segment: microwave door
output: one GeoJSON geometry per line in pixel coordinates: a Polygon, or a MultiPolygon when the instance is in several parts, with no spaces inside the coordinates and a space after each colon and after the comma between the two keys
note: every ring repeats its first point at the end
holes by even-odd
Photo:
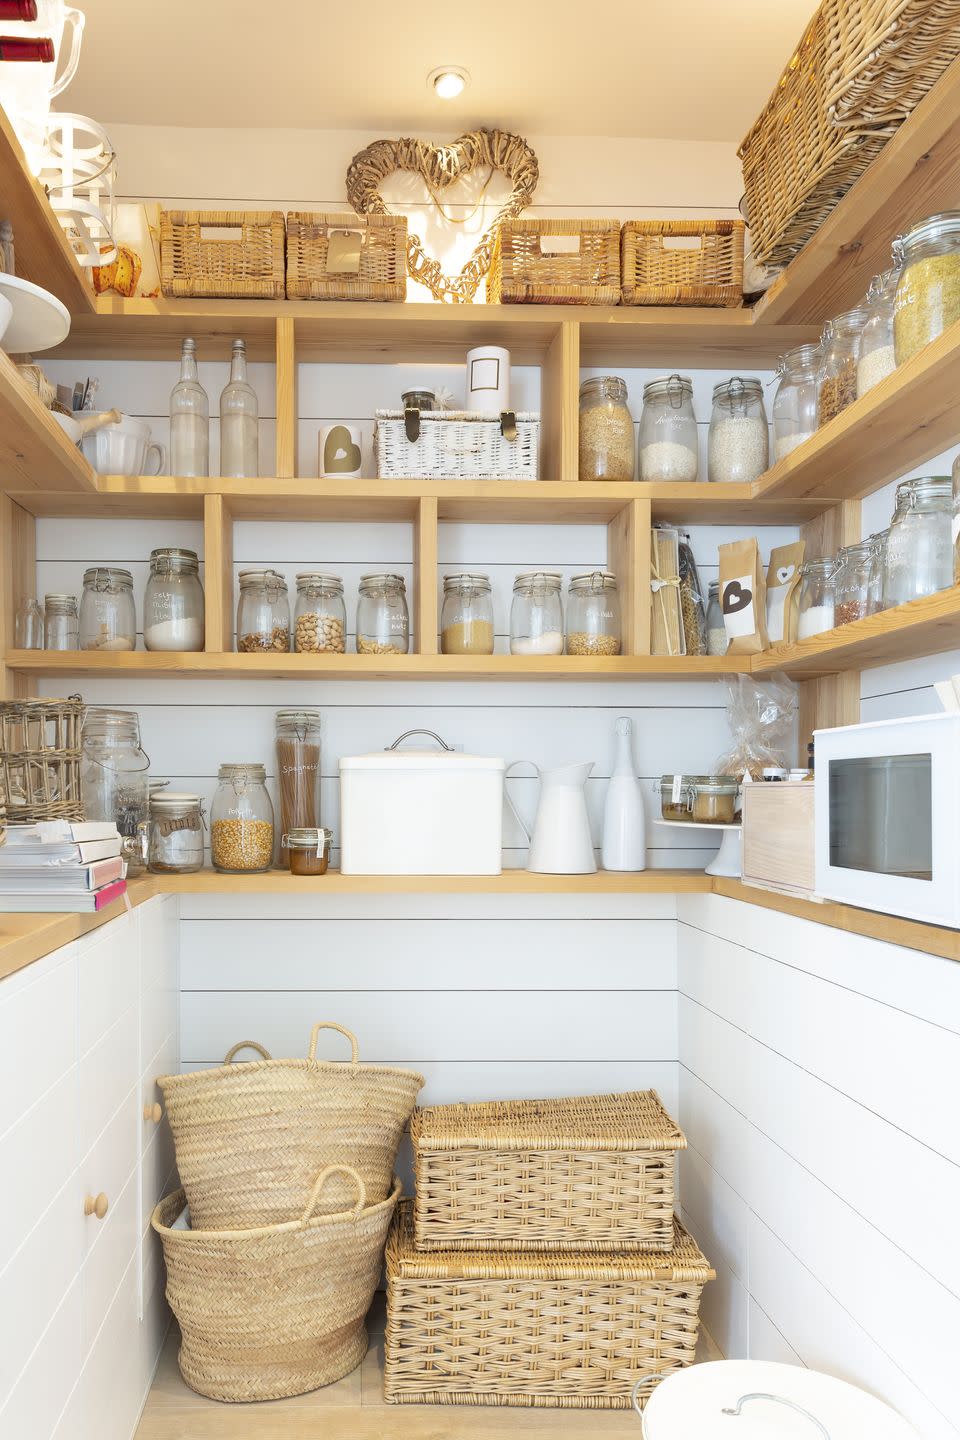
{"type": "Polygon", "coordinates": [[[852,758],[829,761],[830,866],[904,878],[932,881],[932,758],[929,753],[852,758]]]}

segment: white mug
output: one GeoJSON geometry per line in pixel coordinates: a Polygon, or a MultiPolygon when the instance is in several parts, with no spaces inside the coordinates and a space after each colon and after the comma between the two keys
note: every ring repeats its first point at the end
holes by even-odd
{"type": "Polygon", "coordinates": [[[466,410],[492,415],[498,415],[511,409],[510,398],[510,352],[504,348],[489,345],[476,348],[468,352],[466,363],[466,410]]]}
{"type": "Polygon", "coordinates": [[[358,427],[338,423],[320,428],[318,451],[318,473],[321,478],[340,479],[359,478],[361,474],[361,456],[362,434],[358,427]]]}

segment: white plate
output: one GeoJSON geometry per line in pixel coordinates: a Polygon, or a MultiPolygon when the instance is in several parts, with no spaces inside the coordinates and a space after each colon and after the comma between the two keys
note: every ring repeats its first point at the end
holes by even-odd
{"type": "Polygon", "coordinates": [[[55,296],[38,286],[19,277],[0,273],[0,294],[8,299],[14,311],[3,339],[4,349],[9,353],[18,354],[35,353],[49,349],[61,343],[68,335],[70,328],[70,316],[65,306],[55,296]]]}

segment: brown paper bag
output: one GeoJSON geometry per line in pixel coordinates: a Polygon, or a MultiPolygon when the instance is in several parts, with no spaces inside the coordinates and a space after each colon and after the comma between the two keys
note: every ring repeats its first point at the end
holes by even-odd
{"type": "Polygon", "coordinates": [[[800,572],[805,552],[805,541],[800,540],[771,550],[766,579],[766,620],[769,643],[773,645],[781,642],[792,643],[797,639],[799,612],[799,590],[801,578],[800,572]]]}
{"type": "Polygon", "coordinates": [[[757,540],[751,538],[719,546],[719,576],[720,600],[728,642],[727,655],[753,655],[767,648],[765,584],[757,540]]]}

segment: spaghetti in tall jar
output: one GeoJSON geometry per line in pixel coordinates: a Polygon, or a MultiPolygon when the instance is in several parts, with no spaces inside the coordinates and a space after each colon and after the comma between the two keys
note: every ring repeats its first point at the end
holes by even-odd
{"type": "MultiPolygon", "coordinates": [[[[320,712],[313,710],[283,710],[276,713],[276,744],[280,813],[280,833],[282,837],[293,829],[320,826],[320,797],[321,721],[320,712]]],[[[285,868],[288,864],[288,854],[282,846],[278,863],[285,868]]]]}

